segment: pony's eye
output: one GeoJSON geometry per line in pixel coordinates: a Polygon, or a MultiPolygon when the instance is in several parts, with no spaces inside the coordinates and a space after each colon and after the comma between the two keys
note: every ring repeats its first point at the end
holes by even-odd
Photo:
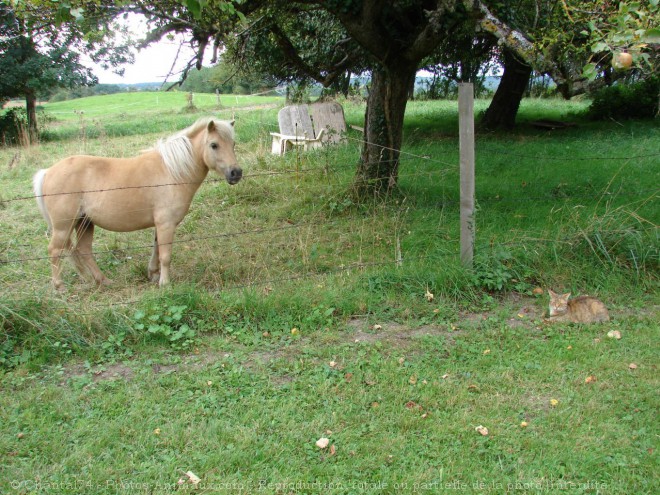
{"type": "Polygon", "coordinates": [[[216,143],[211,143],[210,147],[212,148],[210,149],[217,150],[218,148],[218,144],[216,143]]]}

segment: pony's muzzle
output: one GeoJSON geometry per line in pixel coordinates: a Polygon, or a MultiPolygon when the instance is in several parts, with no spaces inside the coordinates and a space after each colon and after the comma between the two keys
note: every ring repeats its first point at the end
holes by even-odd
{"type": "Polygon", "coordinates": [[[228,183],[232,185],[237,184],[241,179],[243,174],[241,167],[232,167],[225,172],[225,176],[228,183]]]}

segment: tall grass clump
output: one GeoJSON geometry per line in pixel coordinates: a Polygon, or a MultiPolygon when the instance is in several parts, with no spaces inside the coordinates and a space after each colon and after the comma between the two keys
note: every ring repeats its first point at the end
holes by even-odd
{"type": "MultiPolygon", "coordinates": [[[[660,259],[660,240],[658,236],[658,227],[651,220],[640,215],[639,204],[633,204],[615,207],[607,206],[603,212],[591,213],[581,208],[565,207],[557,213],[558,219],[556,245],[564,258],[569,259],[580,256],[592,259],[604,267],[619,268],[633,274],[639,279],[649,276],[656,277],[660,259]]],[[[655,200],[655,195],[639,202],[644,204],[655,200]]]]}
{"type": "Polygon", "coordinates": [[[70,311],[66,304],[52,299],[24,296],[4,300],[0,305],[0,367],[13,367],[26,364],[37,366],[54,361],[68,359],[77,351],[83,351],[89,347],[87,339],[89,335],[85,321],[70,311]]]}
{"type": "MultiPolygon", "coordinates": [[[[11,145],[18,145],[24,147],[30,146],[30,140],[28,127],[26,110],[21,108],[13,108],[0,113],[0,145],[4,146],[11,145]]],[[[47,120],[43,112],[40,112],[42,119],[47,120]]]]}

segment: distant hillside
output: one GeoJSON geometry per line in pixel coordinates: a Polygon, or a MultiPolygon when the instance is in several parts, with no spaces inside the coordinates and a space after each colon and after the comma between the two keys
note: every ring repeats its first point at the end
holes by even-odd
{"type": "Polygon", "coordinates": [[[156,91],[160,90],[163,85],[163,82],[142,82],[140,83],[132,83],[130,84],[126,83],[110,84],[98,84],[97,86],[101,87],[108,86],[117,86],[126,90],[135,89],[139,91],[156,91]]]}
{"type": "Polygon", "coordinates": [[[126,91],[103,95],[97,95],[80,98],[48,103],[44,104],[44,111],[60,120],[75,120],[80,118],[81,113],[88,117],[97,117],[138,113],[143,115],[167,111],[181,112],[200,111],[215,111],[225,109],[282,104],[285,100],[281,97],[261,96],[221,95],[198,93],[193,94],[193,109],[189,109],[188,92],[142,91],[126,91]]]}

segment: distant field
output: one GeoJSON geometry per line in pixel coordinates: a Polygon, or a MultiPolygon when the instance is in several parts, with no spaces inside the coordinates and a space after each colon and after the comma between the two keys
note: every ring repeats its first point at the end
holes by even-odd
{"type": "Polygon", "coordinates": [[[216,94],[193,94],[193,109],[188,106],[188,92],[129,92],[109,95],[88,97],[60,102],[43,104],[43,109],[50,122],[42,136],[42,140],[53,141],[65,139],[96,138],[100,136],[122,136],[174,132],[189,125],[190,121],[200,115],[212,114],[227,120],[235,117],[238,111],[272,109],[283,105],[284,99],[280,97],[262,96],[219,95],[220,104],[216,94]]]}
{"type": "MultiPolygon", "coordinates": [[[[185,111],[188,105],[188,92],[127,92],[108,95],[96,96],[45,104],[43,106],[49,114],[63,120],[78,120],[80,111],[90,118],[104,117],[125,114],[155,114],[173,111],[185,111]]],[[[199,110],[209,110],[243,108],[254,106],[282,104],[283,97],[230,95],[222,95],[194,93],[192,104],[199,110]]]]}

